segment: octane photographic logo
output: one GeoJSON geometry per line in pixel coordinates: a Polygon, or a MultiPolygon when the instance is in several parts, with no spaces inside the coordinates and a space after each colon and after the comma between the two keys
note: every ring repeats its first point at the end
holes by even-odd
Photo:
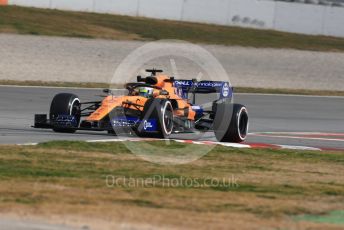
{"type": "MultiPolygon", "coordinates": [[[[225,70],[218,60],[209,52],[200,46],[186,42],[177,40],[161,40],[158,41],[146,43],[133,51],[119,64],[111,80],[110,89],[114,89],[118,90],[118,85],[137,81],[136,76],[140,75],[144,77],[149,75],[144,69],[162,69],[167,76],[173,76],[181,85],[190,84],[186,81],[178,81],[178,79],[190,80],[194,79],[208,81],[221,81],[230,82],[229,78],[225,70]]],[[[213,140],[215,135],[211,132],[203,132],[197,131],[190,133],[172,134],[169,139],[162,139],[156,140],[149,138],[141,137],[137,137],[133,128],[113,126],[114,122],[111,123],[118,138],[123,140],[123,142],[131,152],[145,160],[156,163],[166,165],[185,164],[197,160],[212,150],[215,145],[204,145],[182,144],[177,141],[181,139],[186,139],[195,141],[200,140],[213,140]],[[124,141],[130,139],[132,141],[124,141]]],[[[156,121],[145,117],[142,121],[137,120],[136,122],[142,122],[142,129],[146,131],[151,129],[156,128],[156,121]]],[[[227,97],[231,90],[229,84],[215,85],[220,88],[220,92],[218,92],[221,97],[227,97]]],[[[214,99],[208,98],[208,101],[195,104],[204,108],[212,109],[214,99]]],[[[116,120],[117,115],[110,112],[110,121],[116,120]]],[[[178,91],[178,96],[182,93],[178,91]]],[[[205,85],[204,87],[210,87],[205,85]]]]}

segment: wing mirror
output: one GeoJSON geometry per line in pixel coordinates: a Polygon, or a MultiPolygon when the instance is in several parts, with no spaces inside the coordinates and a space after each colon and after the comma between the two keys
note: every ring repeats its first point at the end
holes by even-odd
{"type": "Polygon", "coordinates": [[[169,94],[169,92],[165,90],[161,90],[160,93],[160,95],[164,96],[168,96],[169,94]]]}

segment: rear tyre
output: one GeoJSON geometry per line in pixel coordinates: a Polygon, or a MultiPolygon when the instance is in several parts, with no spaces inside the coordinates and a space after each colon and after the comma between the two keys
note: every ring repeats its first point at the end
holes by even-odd
{"type": "Polygon", "coordinates": [[[173,128],[173,108],[171,102],[167,100],[163,99],[149,99],[145,104],[143,112],[141,118],[141,123],[137,129],[136,134],[141,137],[142,137],[167,138],[172,134],[173,128]],[[156,131],[147,131],[147,121],[152,120],[156,121],[156,125],[157,129],[156,131]]]}
{"type": "Polygon", "coordinates": [[[229,142],[238,143],[242,142],[246,139],[248,131],[249,121],[248,113],[247,109],[244,105],[227,103],[221,103],[217,105],[216,113],[214,121],[214,129],[215,135],[217,140],[221,142],[229,142]]]}
{"type": "Polygon", "coordinates": [[[56,127],[53,128],[53,131],[63,133],[74,133],[76,132],[75,128],[78,128],[80,122],[81,112],[80,106],[81,106],[80,100],[77,95],[66,93],[60,93],[62,94],[57,94],[53,99],[51,104],[49,116],[51,121],[55,121],[53,120],[56,119],[58,115],[71,115],[75,116],[76,120],[76,125],[75,123],[73,127],[68,128],[56,127]]]}

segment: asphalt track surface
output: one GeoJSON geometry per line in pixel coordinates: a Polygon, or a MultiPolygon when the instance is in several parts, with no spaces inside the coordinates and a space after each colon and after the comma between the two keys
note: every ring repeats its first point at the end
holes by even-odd
{"type": "MultiPolygon", "coordinates": [[[[250,118],[250,133],[246,143],[259,143],[285,145],[317,147],[318,148],[329,148],[344,149],[344,97],[295,96],[285,95],[241,94],[236,94],[234,99],[236,103],[240,103],[246,105],[248,109],[250,118]]],[[[22,87],[0,86],[0,144],[19,144],[43,142],[53,140],[96,140],[113,139],[117,137],[109,135],[105,132],[97,132],[79,131],[75,134],[67,134],[55,133],[50,130],[35,129],[31,127],[35,113],[47,113],[49,109],[51,100],[55,94],[62,92],[68,92],[77,94],[82,101],[102,100],[98,95],[102,95],[101,90],[97,89],[48,88],[38,87],[22,87]]],[[[192,134],[172,135],[172,138],[179,139],[194,139],[192,134]]],[[[211,131],[202,136],[202,140],[206,140],[215,141],[214,135],[211,131]]]]}

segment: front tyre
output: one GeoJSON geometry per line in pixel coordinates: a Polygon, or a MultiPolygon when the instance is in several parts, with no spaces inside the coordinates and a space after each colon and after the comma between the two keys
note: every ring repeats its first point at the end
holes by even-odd
{"type": "Polygon", "coordinates": [[[236,104],[222,103],[223,104],[218,104],[214,121],[214,129],[215,135],[217,140],[221,142],[228,142],[239,143],[245,141],[248,133],[249,121],[248,112],[245,106],[240,104],[236,104]]]}
{"type": "Polygon", "coordinates": [[[74,133],[76,132],[75,128],[78,128],[80,121],[81,116],[81,112],[80,108],[81,104],[80,99],[76,95],[68,93],[60,93],[55,96],[52,101],[49,115],[50,121],[54,122],[58,117],[58,116],[65,115],[74,116],[75,118],[75,124],[72,125],[74,126],[68,127],[63,127],[55,126],[53,127],[53,131],[57,132],[66,133],[74,133]]]}
{"type": "Polygon", "coordinates": [[[141,123],[137,129],[136,134],[141,137],[152,137],[164,139],[169,137],[172,133],[174,127],[173,124],[173,108],[171,102],[167,100],[163,99],[149,99],[145,104],[143,112],[141,118],[141,123]],[[151,122],[149,121],[156,122],[156,131],[151,131],[147,130],[147,122],[151,122]]]}

